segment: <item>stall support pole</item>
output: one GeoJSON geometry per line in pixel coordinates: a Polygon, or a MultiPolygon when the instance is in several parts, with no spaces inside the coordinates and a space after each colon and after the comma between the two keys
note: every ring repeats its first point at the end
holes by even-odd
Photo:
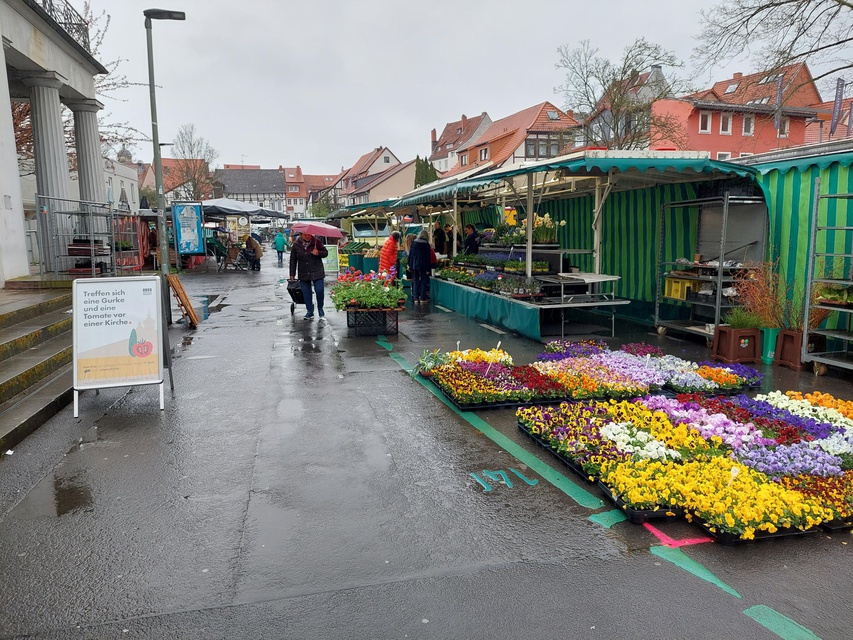
{"type": "Polygon", "coordinates": [[[527,174],[527,191],[526,208],[527,230],[526,247],[527,251],[526,256],[526,276],[529,281],[532,277],[532,252],[534,220],[533,208],[534,204],[533,187],[533,178],[534,174],[532,172],[527,174]]]}
{"type": "Polygon", "coordinates": [[[456,239],[459,232],[458,225],[458,207],[457,194],[454,190],[453,203],[453,218],[454,222],[451,236],[452,236],[449,240],[453,249],[452,254],[454,258],[457,254],[457,244],[456,239]]]}

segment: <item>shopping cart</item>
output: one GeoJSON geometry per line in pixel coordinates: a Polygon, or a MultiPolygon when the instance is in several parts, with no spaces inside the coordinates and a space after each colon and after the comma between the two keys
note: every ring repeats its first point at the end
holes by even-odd
{"type": "Polygon", "coordinates": [[[295,314],[295,308],[297,304],[304,305],[305,301],[302,289],[298,280],[287,280],[287,290],[292,300],[290,308],[291,314],[295,314]]]}

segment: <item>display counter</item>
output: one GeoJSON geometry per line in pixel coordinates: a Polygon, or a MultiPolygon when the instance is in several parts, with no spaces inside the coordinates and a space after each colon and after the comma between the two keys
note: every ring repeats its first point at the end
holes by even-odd
{"type": "Polygon", "coordinates": [[[611,335],[615,334],[615,307],[628,304],[629,300],[616,298],[611,294],[592,291],[591,287],[603,281],[613,281],[619,277],[597,274],[573,274],[573,284],[587,284],[587,293],[545,298],[542,302],[535,303],[499,295],[436,278],[431,279],[431,297],[434,303],[475,319],[512,331],[536,341],[543,342],[543,319],[554,310],[560,310],[560,336],[564,335],[565,309],[609,310],[611,317],[611,335]],[[589,282],[584,282],[582,276],[596,276],[589,282]]]}

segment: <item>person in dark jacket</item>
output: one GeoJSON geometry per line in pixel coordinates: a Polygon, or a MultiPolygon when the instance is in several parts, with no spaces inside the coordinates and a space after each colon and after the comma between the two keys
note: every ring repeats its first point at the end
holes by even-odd
{"type": "Polygon", "coordinates": [[[414,304],[422,304],[428,302],[428,288],[430,273],[432,266],[432,249],[429,242],[429,237],[427,229],[422,229],[418,236],[412,244],[408,264],[413,276],[412,291],[413,300],[414,304]]]}
{"type": "Polygon", "coordinates": [[[312,286],[317,299],[317,308],[320,319],[324,317],[324,281],[325,273],[322,259],[329,255],[325,245],[310,233],[302,233],[299,238],[292,243],[289,266],[290,272],[290,281],[298,278],[303,294],[307,310],[305,318],[309,319],[314,317],[314,306],[312,296],[312,286]]]}
{"type": "Polygon", "coordinates": [[[464,242],[464,249],[463,254],[468,255],[473,255],[478,253],[479,249],[479,239],[475,227],[468,223],[464,228],[466,234],[464,242]]]}
{"type": "Polygon", "coordinates": [[[434,224],[433,235],[434,252],[441,254],[445,254],[446,238],[447,237],[441,225],[440,221],[436,221],[434,224]]]}

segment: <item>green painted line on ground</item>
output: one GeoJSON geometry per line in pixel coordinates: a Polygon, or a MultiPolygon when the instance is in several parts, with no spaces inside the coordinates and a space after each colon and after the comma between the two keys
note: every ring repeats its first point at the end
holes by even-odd
{"type": "Polygon", "coordinates": [[[386,336],[381,335],[377,337],[376,343],[390,352],[393,350],[393,344],[389,343],[386,336]]]}
{"type": "Polygon", "coordinates": [[[624,512],[618,509],[602,512],[590,516],[588,519],[607,528],[611,528],[614,525],[620,522],[626,521],[627,517],[624,512]]]}
{"type": "Polygon", "coordinates": [[[389,355],[396,362],[408,373],[411,373],[413,369],[413,365],[409,364],[403,356],[399,354],[391,352],[389,355]]]}
{"type": "MultiPolygon", "coordinates": [[[[574,500],[580,505],[592,509],[597,509],[603,506],[602,500],[574,483],[564,475],[495,429],[477,416],[470,412],[462,411],[452,403],[432,384],[418,375],[416,379],[436,397],[463,419],[515,458],[574,500]]],[[[391,357],[400,362],[392,352],[391,357]]]]}
{"type": "Polygon", "coordinates": [[[696,561],[690,558],[679,548],[675,548],[663,546],[654,546],[649,549],[652,554],[657,556],[672,563],[697,577],[707,581],[733,596],[737,598],[742,598],[738,592],[718,578],[712,572],[696,561]]]}
{"type": "Polygon", "coordinates": [[[818,636],[793,620],[765,605],[756,605],[745,610],[744,614],[751,618],[772,632],[785,640],[821,640],[818,636]]]}

